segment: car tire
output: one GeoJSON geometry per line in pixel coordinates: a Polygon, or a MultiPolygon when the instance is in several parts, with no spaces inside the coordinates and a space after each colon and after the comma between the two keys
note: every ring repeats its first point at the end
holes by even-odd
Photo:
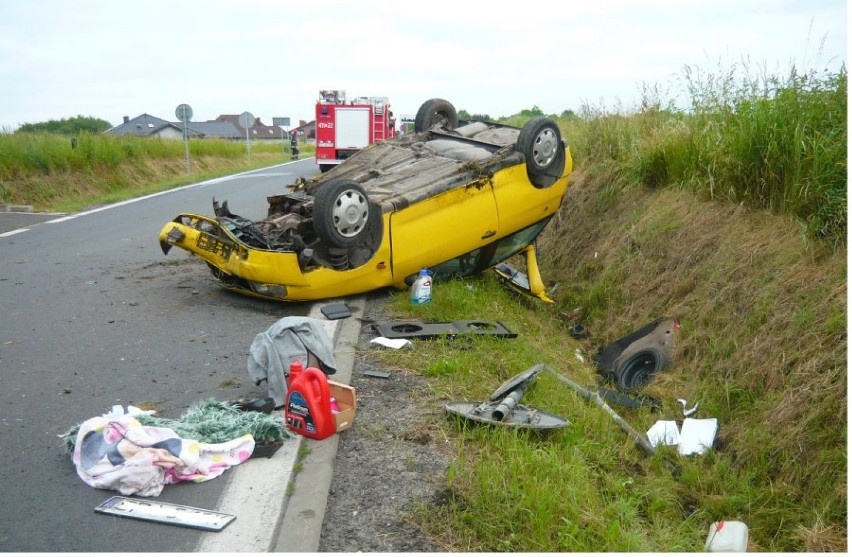
{"type": "Polygon", "coordinates": [[[320,171],[321,173],[325,173],[332,169],[335,165],[325,164],[319,164],[320,171]]]}
{"type": "Polygon", "coordinates": [[[619,357],[615,362],[614,381],[619,390],[626,391],[635,391],[647,385],[657,373],[667,368],[670,364],[669,356],[660,348],[656,346],[649,346],[636,351],[625,358],[619,357]]]}
{"type": "Polygon", "coordinates": [[[428,100],[422,104],[416,115],[414,123],[414,132],[420,132],[427,131],[437,124],[440,124],[445,130],[449,131],[458,127],[458,113],[452,104],[445,100],[436,98],[428,100]]]}
{"type": "Polygon", "coordinates": [[[339,178],[330,180],[319,188],[314,197],[313,221],[314,231],[320,239],[334,247],[351,247],[363,242],[371,221],[371,213],[375,211],[376,207],[370,204],[365,191],[362,186],[353,180],[339,178]]]}
{"type": "Polygon", "coordinates": [[[516,143],[516,150],[522,153],[526,160],[528,178],[533,185],[538,188],[544,188],[553,185],[561,176],[565,168],[565,152],[559,129],[555,122],[549,118],[541,116],[533,118],[526,123],[521,130],[516,143]]]}

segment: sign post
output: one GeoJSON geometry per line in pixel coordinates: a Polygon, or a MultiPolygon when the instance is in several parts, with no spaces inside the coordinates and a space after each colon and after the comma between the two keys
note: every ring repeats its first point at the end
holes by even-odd
{"type": "Polygon", "coordinates": [[[285,134],[289,135],[289,131],[285,128],[289,128],[290,122],[290,117],[273,117],[273,125],[281,128],[282,142],[282,150],[286,153],[287,148],[287,144],[285,140],[285,134]]]}
{"type": "Polygon", "coordinates": [[[183,132],[185,147],[186,168],[187,176],[191,175],[188,134],[188,123],[191,119],[193,114],[192,108],[187,104],[184,103],[179,105],[176,109],[175,114],[178,119],[183,123],[183,132]]]}
{"type": "Polygon", "coordinates": [[[250,112],[246,111],[241,114],[239,120],[241,126],[245,128],[246,132],[246,141],[248,158],[249,164],[251,161],[250,143],[249,136],[249,129],[253,124],[255,120],[254,116],[250,112]]]}

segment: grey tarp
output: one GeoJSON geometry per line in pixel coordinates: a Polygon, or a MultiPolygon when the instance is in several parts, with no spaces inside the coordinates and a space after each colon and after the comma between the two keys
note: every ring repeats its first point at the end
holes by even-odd
{"type": "Polygon", "coordinates": [[[264,332],[257,334],[251,345],[247,362],[248,373],[257,386],[266,379],[269,396],[274,400],[275,408],[283,406],[287,391],[286,375],[292,362],[297,359],[301,360],[304,367],[308,367],[308,357],[311,353],[319,362],[319,368],[327,374],[333,374],[336,370],[332,342],[329,338],[321,321],[309,317],[289,316],[281,319],[264,332]]]}

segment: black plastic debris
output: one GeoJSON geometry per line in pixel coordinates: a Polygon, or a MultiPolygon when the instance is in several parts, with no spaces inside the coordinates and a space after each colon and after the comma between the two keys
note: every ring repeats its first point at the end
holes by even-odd
{"type": "Polygon", "coordinates": [[[400,338],[414,338],[429,339],[444,336],[453,336],[462,334],[483,335],[507,338],[516,338],[517,334],[510,331],[500,322],[469,321],[461,320],[461,321],[437,323],[425,323],[418,321],[399,321],[387,323],[374,324],[373,326],[377,333],[383,337],[391,339],[400,338]]]}
{"type": "Polygon", "coordinates": [[[249,400],[240,400],[229,403],[239,410],[247,412],[250,411],[259,412],[269,414],[274,410],[274,403],[273,398],[256,398],[249,400]]]}
{"type": "Polygon", "coordinates": [[[350,317],[352,314],[345,302],[339,302],[341,303],[336,303],[325,306],[320,309],[321,313],[329,320],[333,320],[350,317]]]}
{"type": "Polygon", "coordinates": [[[604,379],[613,383],[620,391],[634,391],[649,384],[656,374],[670,366],[671,351],[675,336],[680,326],[679,320],[661,317],[602,349],[594,358],[597,369],[604,379]]]}

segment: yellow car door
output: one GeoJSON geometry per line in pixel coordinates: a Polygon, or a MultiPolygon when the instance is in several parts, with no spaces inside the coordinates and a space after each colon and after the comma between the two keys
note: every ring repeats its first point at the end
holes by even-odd
{"type": "Polygon", "coordinates": [[[498,234],[497,208],[490,180],[482,179],[436,195],[395,212],[390,217],[390,229],[392,269],[395,283],[423,268],[428,268],[483,246],[493,241],[498,234]]]}

